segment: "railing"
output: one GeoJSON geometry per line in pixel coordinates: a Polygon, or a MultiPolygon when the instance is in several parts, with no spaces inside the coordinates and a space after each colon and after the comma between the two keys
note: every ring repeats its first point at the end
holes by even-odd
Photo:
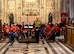
{"type": "Polygon", "coordinates": [[[67,26],[65,32],[65,42],[70,46],[73,48],[74,48],[74,27],[70,26],[67,26]]]}

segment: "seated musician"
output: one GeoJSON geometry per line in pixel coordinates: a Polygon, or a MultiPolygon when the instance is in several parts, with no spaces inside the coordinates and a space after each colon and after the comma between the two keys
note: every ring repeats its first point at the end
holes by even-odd
{"type": "Polygon", "coordinates": [[[56,41],[57,43],[60,35],[60,28],[58,23],[55,28],[56,32],[56,41]]]}
{"type": "Polygon", "coordinates": [[[9,36],[10,28],[8,25],[5,25],[4,29],[3,27],[4,36],[9,36]]]}
{"type": "Polygon", "coordinates": [[[27,31],[28,33],[27,29],[23,29],[25,30],[22,30],[21,36],[22,35],[21,37],[25,39],[28,38],[27,35],[28,34],[27,31]]]}
{"type": "Polygon", "coordinates": [[[15,32],[14,34],[13,30],[11,30],[9,35],[10,37],[10,42],[13,42],[15,37],[15,32]]]}
{"type": "Polygon", "coordinates": [[[18,26],[17,28],[16,24],[15,24],[11,26],[11,31],[12,29],[14,33],[15,32],[18,30],[18,26]]]}
{"type": "Polygon", "coordinates": [[[18,28],[19,30],[18,26],[15,25],[17,24],[12,24],[11,27],[11,32],[12,30],[15,35],[15,37],[18,41],[18,36],[19,38],[18,33],[18,28]]]}
{"type": "Polygon", "coordinates": [[[51,32],[51,28],[49,24],[46,24],[45,27],[45,32],[44,33],[47,39],[50,37],[51,32]]]}
{"type": "Polygon", "coordinates": [[[35,33],[34,29],[35,31],[34,27],[31,31],[31,35],[33,39],[35,37],[35,33]]]}
{"type": "Polygon", "coordinates": [[[56,36],[60,36],[60,28],[58,23],[57,26],[55,28],[56,32],[56,36]]]}
{"type": "Polygon", "coordinates": [[[44,38],[45,38],[44,31],[45,33],[45,31],[44,27],[45,29],[45,24],[42,24],[40,28],[40,35],[41,39],[44,38]]]}
{"type": "Polygon", "coordinates": [[[57,27],[55,25],[51,24],[51,30],[50,41],[54,41],[53,42],[55,41],[56,32],[55,28],[57,27]]]}

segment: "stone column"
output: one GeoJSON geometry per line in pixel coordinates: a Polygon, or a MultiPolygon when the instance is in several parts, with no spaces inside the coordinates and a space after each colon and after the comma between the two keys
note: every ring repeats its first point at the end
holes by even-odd
{"type": "Polygon", "coordinates": [[[4,23],[4,19],[5,15],[4,17],[5,13],[4,15],[5,11],[5,0],[1,0],[2,4],[2,23],[4,23]]]}
{"type": "Polygon", "coordinates": [[[5,4],[4,6],[5,6],[4,12],[5,10],[4,17],[4,21],[6,24],[6,19],[7,21],[6,16],[6,10],[7,2],[6,1],[8,0],[4,0],[5,4]]]}
{"type": "Polygon", "coordinates": [[[67,23],[68,17],[68,0],[62,0],[61,3],[61,13],[67,13],[66,20],[67,23]]]}
{"type": "Polygon", "coordinates": [[[67,0],[62,0],[62,12],[66,12],[67,8],[67,0]]]}
{"type": "Polygon", "coordinates": [[[44,4],[44,0],[41,0],[40,3],[40,14],[42,23],[45,23],[44,12],[45,7],[44,4]]]}
{"type": "Polygon", "coordinates": [[[71,9],[69,9],[70,13],[70,18],[72,19],[74,16],[74,0],[69,0],[70,4],[69,8],[71,9]]]}
{"type": "Polygon", "coordinates": [[[0,1],[0,18],[1,20],[2,9],[1,11],[2,5],[1,0],[0,1]]]}
{"type": "Polygon", "coordinates": [[[54,13],[53,17],[54,15],[53,20],[53,24],[60,23],[60,14],[61,10],[60,12],[61,8],[61,2],[60,4],[61,0],[54,0],[53,6],[54,4],[54,10],[53,8],[54,12],[54,13]]]}

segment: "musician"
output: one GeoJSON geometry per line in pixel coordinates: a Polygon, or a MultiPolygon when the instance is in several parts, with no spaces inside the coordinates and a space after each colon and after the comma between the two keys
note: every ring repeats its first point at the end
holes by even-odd
{"type": "Polygon", "coordinates": [[[58,23],[55,28],[56,34],[56,38],[55,36],[56,42],[58,42],[60,34],[60,28],[58,23]]]}
{"type": "Polygon", "coordinates": [[[19,29],[18,28],[15,23],[14,25],[12,25],[11,29],[14,33],[15,32],[19,29]]]}
{"type": "Polygon", "coordinates": [[[64,27],[66,24],[66,19],[65,15],[62,15],[61,22],[64,27]]]}
{"type": "Polygon", "coordinates": [[[4,36],[9,36],[10,28],[8,25],[5,25],[4,29],[3,27],[4,36]]]}
{"type": "Polygon", "coordinates": [[[51,33],[51,26],[48,24],[46,24],[45,27],[45,32],[44,33],[47,39],[49,39],[49,37],[51,33]]]}

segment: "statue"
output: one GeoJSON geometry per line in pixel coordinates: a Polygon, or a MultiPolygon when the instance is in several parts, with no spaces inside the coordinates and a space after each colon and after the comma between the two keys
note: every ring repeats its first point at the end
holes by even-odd
{"type": "Polygon", "coordinates": [[[52,15],[53,14],[49,13],[48,18],[48,23],[52,23],[52,15]]]}
{"type": "Polygon", "coordinates": [[[10,25],[13,24],[14,24],[14,18],[13,13],[10,13],[9,16],[10,25]]]}

